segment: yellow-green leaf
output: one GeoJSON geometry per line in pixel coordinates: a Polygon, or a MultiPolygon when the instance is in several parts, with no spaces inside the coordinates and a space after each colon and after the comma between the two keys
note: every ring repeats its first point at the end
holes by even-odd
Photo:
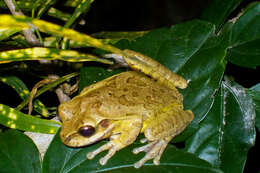
{"type": "Polygon", "coordinates": [[[71,40],[72,40],[83,43],[92,47],[98,48],[107,51],[120,54],[124,54],[121,50],[115,47],[108,44],[105,44],[101,41],[86,34],[81,33],[76,31],[72,29],[62,27],[58,25],[45,21],[38,19],[33,19],[28,17],[22,16],[1,15],[0,16],[0,28],[3,27],[7,28],[7,27],[11,28],[15,28],[24,29],[35,27],[39,29],[42,32],[48,33],[57,36],[61,37],[65,37],[71,40]],[[31,25],[27,23],[31,23],[33,25],[31,25]]]}
{"type": "Polygon", "coordinates": [[[17,32],[21,31],[19,30],[21,29],[17,29],[5,28],[0,28],[0,41],[5,39],[9,37],[17,32]]]}
{"type": "Polygon", "coordinates": [[[25,131],[37,132],[42,133],[48,133],[52,134],[56,132],[61,125],[61,123],[55,121],[42,119],[32,116],[25,114],[15,109],[3,104],[0,104],[0,124],[4,125],[4,126],[25,131]]]}
{"type": "Polygon", "coordinates": [[[88,54],[80,53],[76,51],[70,50],[62,50],[51,48],[35,47],[33,48],[28,48],[24,49],[12,50],[0,52],[0,63],[4,63],[16,61],[33,60],[43,60],[41,59],[50,60],[57,60],[57,59],[65,61],[74,62],[91,61],[95,61],[104,63],[108,64],[112,64],[112,62],[108,60],[99,58],[96,56],[88,54]]]}

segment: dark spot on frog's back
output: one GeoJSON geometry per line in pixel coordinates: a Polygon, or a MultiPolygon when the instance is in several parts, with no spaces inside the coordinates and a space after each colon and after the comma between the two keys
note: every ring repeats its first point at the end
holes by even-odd
{"type": "Polygon", "coordinates": [[[138,92],[134,91],[132,93],[133,98],[134,97],[138,97],[139,96],[138,92]]]}
{"type": "Polygon", "coordinates": [[[143,79],[139,77],[130,76],[132,77],[128,77],[126,81],[127,84],[130,84],[141,87],[146,87],[147,85],[143,79]]]}
{"type": "Polygon", "coordinates": [[[97,101],[92,105],[92,109],[93,108],[99,109],[101,107],[102,103],[103,102],[97,101]]]}
{"type": "Polygon", "coordinates": [[[165,93],[166,91],[166,90],[161,88],[160,91],[161,93],[165,93]]]}
{"type": "Polygon", "coordinates": [[[126,81],[126,83],[132,83],[134,79],[134,77],[130,76],[132,77],[128,77],[126,81]]]}
{"type": "Polygon", "coordinates": [[[151,98],[153,97],[149,95],[145,97],[145,102],[150,104],[154,102],[155,101],[151,98]]]}

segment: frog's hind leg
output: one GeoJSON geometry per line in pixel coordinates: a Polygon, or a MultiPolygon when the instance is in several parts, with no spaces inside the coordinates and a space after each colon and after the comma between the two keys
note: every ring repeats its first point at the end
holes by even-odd
{"type": "Polygon", "coordinates": [[[142,72],[150,76],[158,81],[159,83],[169,87],[173,89],[176,87],[183,89],[187,87],[187,81],[182,77],[174,73],[170,70],[151,58],[140,53],[130,50],[125,49],[124,52],[126,54],[124,57],[125,60],[130,67],[134,69],[142,72]]]}
{"type": "Polygon", "coordinates": [[[89,160],[93,158],[98,154],[103,151],[108,150],[108,153],[102,158],[99,161],[101,165],[105,165],[110,158],[119,150],[133,143],[136,139],[141,130],[142,126],[142,117],[140,116],[129,116],[125,117],[128,119],[124,120],[119,120],[118,123],[113,131],[116,133],[110,137],[110,141],[99,148],[93,151],[88,153],[86,156],[89,160]]]}
{"type": "Polygon", "coordinates": [[[184,130],[189,123],[193,120],[193,114],[190,110],[186,111],[182,110],[177,107],[173,107],[173,108],[164,112],[162,112],[152,119],[147,121],[146,123],[148,124],[144,132],[145,133],[145,137],[147,138],[149,142],[147,145],[137,148],[136,148],[132,151],[136,154],[140,152],[146,152],[146,155],[139,161],[133,165],[137,168],[141,167],[145,162],[151,159],[153,159],[154,164],[158,165],[160,163],[160,159],[163,152],[168,144],[172,139],[173,138],[184,130]]]}

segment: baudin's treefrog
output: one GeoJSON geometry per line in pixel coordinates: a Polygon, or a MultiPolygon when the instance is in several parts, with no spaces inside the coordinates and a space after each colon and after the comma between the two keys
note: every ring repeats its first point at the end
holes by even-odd
{"type": "Polygon", "coordinates": [[[97,149],[87,154],[87,158],[91,159],[104,150],[108,150],[108,154],[100,159],[100,164],[105,165],[108,160],[119,150],[133,143],[139,134],[144,132],[145,138],[143,142],[149,141],[147,145],[132,150],[136,154],[143,151],[147,154],[133,166],[137,168],[141,167],[147,160],[153,159],[154,164],[158,165],[161,155],[172,138],[182,132],[193,119],[194,115],[190,110],[183,111],[183,97],[175,87],[183,88],[187,87],[187,83],[183,78],[172,72],[157,62],[146,56],[136,52],[128,50],[124,50],[123,57],[130,67],[139,71],[131,71],[120,73],[83,89],[81,93],[70,101],[61,104],[58,109],[60,117],[63,123],[60,135],[62,142],[71,147],[79,147],[86,146],[106,138],[110,138],[109,142],[97,149]]]}

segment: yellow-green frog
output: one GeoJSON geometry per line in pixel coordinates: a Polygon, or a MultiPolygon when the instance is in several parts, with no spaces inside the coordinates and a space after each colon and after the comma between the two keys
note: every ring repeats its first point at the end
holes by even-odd
{"type": "Polygon", "coordinates": [[[192,111],[188,110],[183,110],[183,97],[175,87],[184,88],[187,86],[187,82],[180,76],[174,73],[149,57],[133,51],[128,50],[124,50],[122,56],[129,66],[138,71],[129,71],[118,74],[96,83],[83,89],[81,93],[70,101],[61,104],[58,109],[59,114],[62,121],[62,128],[60,134],[62,142],[68,146],[73,147],[79,147],[86,146],[106,138],[111,140],[99,148],[87,154],[87,158],[91,159],[104,150],[108,150],[108,154],[100,159],[100,164],[105,165],[110,158],[118,151],[134,142],[140,133],[144,133],[145,139],[140,141],[149,143],[132,151],[136,154],[143,151],[147,153],[141,160],[133,165],[137,168],[141,167],[148,160],[153,159],[154,164],[158,165],[162,154],[170,140],[183,131],[186,127],[194,118],[192,111]]]}

